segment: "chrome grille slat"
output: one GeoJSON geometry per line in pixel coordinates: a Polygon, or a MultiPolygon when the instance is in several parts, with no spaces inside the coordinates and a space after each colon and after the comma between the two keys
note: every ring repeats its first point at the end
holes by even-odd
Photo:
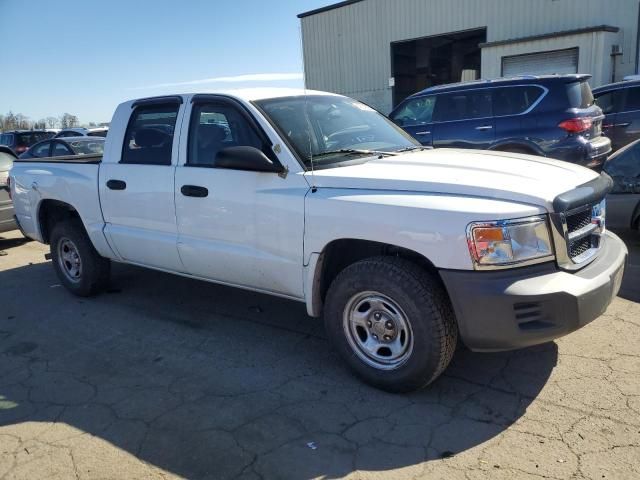
{"type": "Polygon", "coordinates": [[[603,226],[600,222],[600,213],[597,207],[601,202],[596,202],[565,212],[552,214],[552,221],[555,229],[554,236],[559,266],[571,270],[580,268],[595,258],[600,246],[601,235],[604,231],[603,226]]]}

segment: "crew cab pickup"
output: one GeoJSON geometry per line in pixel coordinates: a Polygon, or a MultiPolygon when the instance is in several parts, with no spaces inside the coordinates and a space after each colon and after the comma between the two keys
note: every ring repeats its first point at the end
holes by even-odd
{"type": "Polygon", "coordinates": [[[377,111],[348,97],[313,91],[250,91],[227,94],[187,94],[141,99],[120,104],[113,117],[103,156],[36,158],[16,161],[9,178],[19,226],[27,236],[50,245],[52,264],[63,285],[76,295],[87,296],[100,292],[109,281],[110,261],[123,262],[305,302],[309,316],[323,317],[329,339],[354,372],[370,384],[389,391],[407,391],[422,387],[436,379],[449,364],[459,340],[474,351],[493,351],[520,348],[549,341],[580,328],[603,313],[619,289],[628,250],[620,239],[605,229],[605,197],[611,186],[610,178],[577,165],[521,154],[447,149],[427,150],[377,111]]]}

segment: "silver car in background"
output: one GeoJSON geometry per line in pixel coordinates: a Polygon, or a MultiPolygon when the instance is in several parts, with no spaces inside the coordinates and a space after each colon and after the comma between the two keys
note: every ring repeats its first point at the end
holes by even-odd
{"type": "Polygon", "coordinates": [[[8,174],[16,157],[12,150],[9,147],[0,145],[0,233],[16,229],[17,227],[13,217],[14,213],[12,202],[9,195],[8,174]]]}
{"type": "Polygon", "coordinates": [[[613,190],[607,197],[607,227],[618,229],[640,229],[640,140],[637,140],[614,153],[607,161],[604,167],[605,172],[613,178],[614,184],[613,190]]]}

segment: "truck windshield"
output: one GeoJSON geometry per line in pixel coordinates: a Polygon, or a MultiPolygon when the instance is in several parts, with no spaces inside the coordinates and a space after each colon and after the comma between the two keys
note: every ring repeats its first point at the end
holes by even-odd
{"type": "Polygon", "coordinates": [[[332,165],[345,161],[352,161],[355,156],[370,157],[374,153],[394,152],[420,146],[420,144],[385,117],[370,107],[355,100],[343,97],[324,95],[311,95],[307,96],[285,97],[254,102],[277,128],[282,136],[288,139],[289,143],[308,169],[313,161],[313,167],[324,165],[332,165]]]}

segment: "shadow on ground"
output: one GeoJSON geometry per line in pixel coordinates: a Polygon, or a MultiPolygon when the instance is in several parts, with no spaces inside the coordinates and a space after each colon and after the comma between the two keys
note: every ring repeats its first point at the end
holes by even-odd
{"type": "Polygon", "coordinates": [[[640,232],[632,230],[615,231],[625,242],[629,250],[629,257],[624,277],[619,296],[628,300],[636,302],[640,302],[640,232]]]}
{"type": "MultiPolygon", "coordinates": [[[[27,422],[55,422],[68,428],[47,429],[33,438],[43,449],[63,447],[72,450],[99,438],[162,469],[189,478],[231,478],[241,476],[275,478],[341,477],[356,470],[379,471],[418,465],[427,460],[451,456],[491,439],[518,419],[545,384],[558,359],[555,344],[509,353],[477,354],[460,350],[446,374],[427,390],[408,395],[389,395],[361,384],[349,374],[326,342],[320,322],[307,318],[302,304],[131,267],[115,266],[110,292],[89,300],[74,298],[61,287],[47,262],[0,272],[0,426],[11,427],[27,422]]],[[[81,454],[74,455],[76,468],[83,469],[81,454]]]]}

